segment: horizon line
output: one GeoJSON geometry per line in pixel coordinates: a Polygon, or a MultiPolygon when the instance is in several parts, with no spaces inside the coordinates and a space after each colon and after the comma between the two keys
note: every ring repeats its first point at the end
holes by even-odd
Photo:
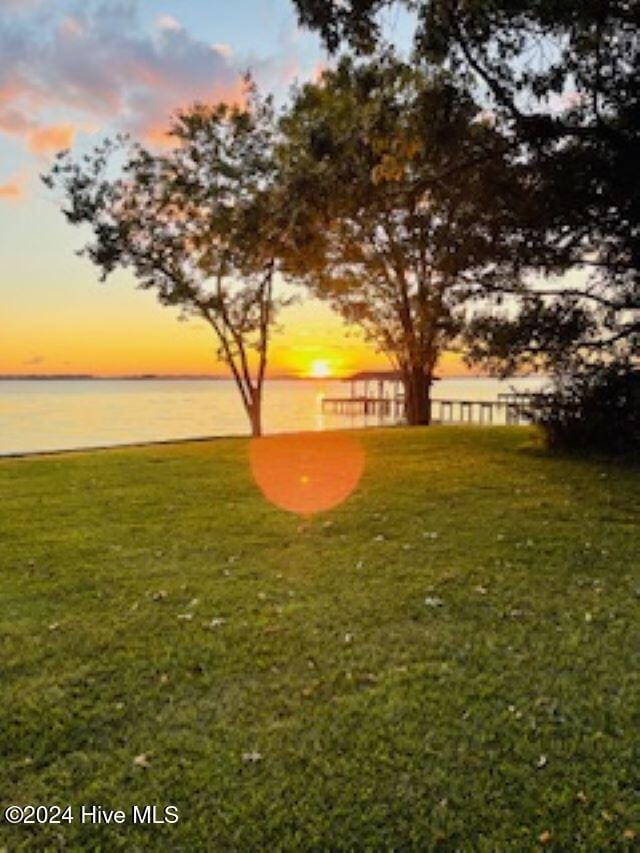
{"type": "MultiPolygon", "coordinates": [[[[201,381],[234,381],[232,376],[227,376],[218,374],[186,373],[172,374],[152,373],[112,374],[71,373],[0,373],[0,381],[54,381],[58,380],[75,381],[89,380],[94,381],[125,380],[134,381],[148,380],[201,381]]],[[[349,374],[320,377],[296,374],[280,373],[266,376],[265,381],[295,380],[332,381],[341,381],[349,378],[349,374]]],[[[485,372],[476,373],[456,373],[440,375],[440,379],[497,379],[501,378],[485,372]]],[[[524,378],[544,375],[537,373],[520,375],[512,374],[508,378],[524,378]]]]}

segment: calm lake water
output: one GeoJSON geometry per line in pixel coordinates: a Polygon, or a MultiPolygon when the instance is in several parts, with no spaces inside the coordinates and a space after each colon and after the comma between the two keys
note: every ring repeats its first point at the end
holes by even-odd
{"type": "MultiPolygon", "coordinates": [[[[136,442],[197,437],[247,434],[249,428],[236,390],[232,381],[184,380],[75,380],[25,381],[0,381],[0,454],[108,446],[136,442]]],[[[364,427],[382,423],[377,417],[357,417],[322,413],[320,407],[321,396],[348,396],[348,385],[339,381],[297,380],[268,381],[265,391],[264,426],[267,433],[364,427]]],[[[434,399],[494,400],[499,392],[512,389],[537,390],[544,380],[534,378],[499,381],[489,379],[443,379],[435,386],[434,399]]]]}

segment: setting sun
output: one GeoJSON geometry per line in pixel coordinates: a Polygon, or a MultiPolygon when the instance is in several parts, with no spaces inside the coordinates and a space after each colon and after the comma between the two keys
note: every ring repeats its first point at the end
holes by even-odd
{"type": "Polygon", "coordinates": [[[309,370],[309,376],[315,378],[327,378],[331,376],[332,372],[329,363],[325,360],[314,360],[311,364],[309,370]]]}

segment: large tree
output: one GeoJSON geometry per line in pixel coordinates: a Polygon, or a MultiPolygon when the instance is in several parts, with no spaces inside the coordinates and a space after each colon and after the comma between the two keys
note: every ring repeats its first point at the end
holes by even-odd
{"type": "Polygon", "coordinates": [[[514,303],[522,309],[504,314],[496,327],[488,320],[485,352],[515,361],[540,357],[553,365],[555,359],[637,357],[640,347],[640,185],[637,178],[640,159],[640,9],[637,0],[404,0],[295,0],[302,22],[319,30],[332,51],[345,43],[366,54],[384,41],[384,9],[404,7],[414,20],[414,60],[448,70],[491,115],[500,131],[513,142],[526,169],[522,172],[529,203],[519,208],[520,266],[549,276],[577,267],[589,274],[559,287],[539,280],[528,289],[519,288],[514,303]]]}
{"type": "MultiPolygon", "coordinates": [[[[279,150],[281,181],[294,209],[288,232],[290,246],[289,271],[307,283],[315,294],[329,301],[350,323],[358,324],[401,373],[404,385],[406,417],[410,424],[430,423],[430,388],[440,355],[461,335],[469,299],[503,281],[502,261],[493,254],[495,217],[479,215],[468,201],[476,193],[485,194],[487,185],[502,186],[502,199],[509,199],[508,165],[509,147],[487,122],[478,121],[475,104],[444,75],[427,75],[386,54],[364,64],[345,59],[316,83],[303,86],[282,123],[284,142],[279,150]]],[[[504,239],[504,261],[509,258],[510,242],[504,239]]]]}
{"type": "Polygon", "coordinates": [[[253,87],[249,85],[247,105],[196,105],[178,114],[169,132],[174,144],[166,152],[152,152],[123,138],[106,142],[88,155],[75,157],[69,151],[60,155],[44,181],[62,192],[65,217],[74,225],[88,225],[94,237],[82,251],[101,271],[103,280],[117,268],[130,268],[141,288],[154,291],[162,305],[179,307],[183,316],[199,318],[209,325],[216,337],[219,358],[228,366],[238,387],[254,435],[261,434],[262,398],[270,332],[278,304],[272,292],[278,257],[279,230],[274,188],[275,170],[273,156],[275,124],[272,103],[258,97],[253,87]]]}

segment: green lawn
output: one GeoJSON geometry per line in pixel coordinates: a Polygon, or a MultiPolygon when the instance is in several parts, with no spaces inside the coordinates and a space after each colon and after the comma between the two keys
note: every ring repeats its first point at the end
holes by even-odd
{"type": "Polygon", "coordinates": [[[341,507],[306,523],[265,503],[250,479],[245,440],[223,440],[1,462],[0,467],[0,669],[0,802],[73,805],[74,823],[47,827],[0,827],[0,849],[345,850],[574,850],[631,849],[638,841],[640,801],[640,546],[640,470],[599,461],[554,458],[536,450],[528,429],[437,428],[362,432],[368,464],[359,490],[341,507]],[[134,803],[178,806],[180,823],[160,827],[80,825],[78,811],[83,803],[128,810],[134,803]]]}

